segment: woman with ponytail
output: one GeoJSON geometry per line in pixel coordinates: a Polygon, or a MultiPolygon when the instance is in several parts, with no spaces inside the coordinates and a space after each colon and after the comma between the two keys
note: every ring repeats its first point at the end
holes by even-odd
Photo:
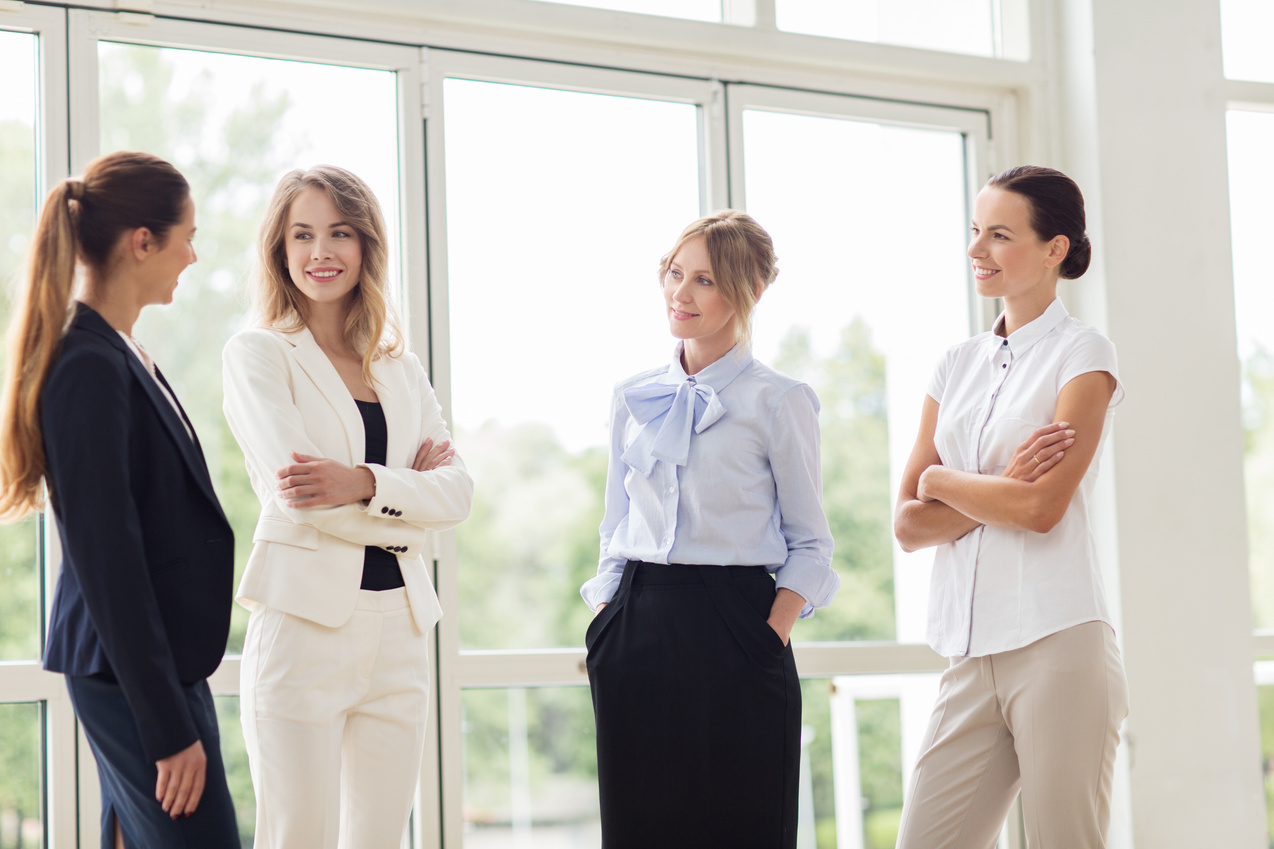
{"type": "Polygon", "coordinates": [[[222,765],[214,706],[206,679],[220,663],[229,629],[234,537],[216,496],[194,429],[160,370],[130,333],[143,306],[170,302],[180,273],[193,262],[194,207],[186,180],[171,164],[148,154],[120,152],[94,159],[80,179],[65,180],[50,193],[42,210],[23,287],[13,307],[0,424],[0,516],[11,521],[42,508],[42,481],[58,528],[63,558],[51,613],[44,667],[65,674],[70,697],[98,764],[102,796],[102,847],[237,847],[237,827],[222,765]],[[75,292],[77,268],[83,270],[83,285],[75,292]]]}
{"type": "Polygon", "coordinates": [[[1116,747],[1127,708],[1127,687],[1087,515],[1098,471],[1098,455],[1124,391],[1117,375],[1115,348],[1104,336],[1070,316],[1056,294],[1059,279],[1074,279],[1086,272],[1091,256],[1081,192],[1071,179],[1052,169],[1024,165],[995,176],[976,198],[968,253],[979,295],[1001,299],[1004,308],[992,329],[950,349],[937,365],[924,403],[920,433],[902,477],[894,530],[903,550],[937,547],[930,590],[929,645],[950,659],[906,799],[897,846],[901,849],[987,849],[995,844],[1011,803],[1020,790],[1029,845],[1091,849],[1105,846],[1116,747]]]}

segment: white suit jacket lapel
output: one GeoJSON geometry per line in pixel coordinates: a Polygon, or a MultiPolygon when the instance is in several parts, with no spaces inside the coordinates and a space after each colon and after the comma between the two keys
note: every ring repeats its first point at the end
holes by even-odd
{"type": "Polygon", "coordinates": [[[375,387],[386,419],[388,435],[387,448],[387,465],[392,466],[413,461],[419,445],[412,442],[417,438],[419,428],[412,429],[412,396],[408,382],[407,369],[403,368],[401,358],[380,357],[372,363],[372,373],[377,383],[375,387]]]}
{"type": "MultiPolygon", "coordinates": [[[[285,336],[294,344],[293,355],[302,369],[327,400],[344,430],[348,444],[349,456],[345,458],[329,458],[352,464],[363,462],[365,451],[365,438],[362,419],[354,400],[336,369],[306,327],[285,336]]],[[[307,418],[313,412],[306,411],[307,418]]]]}

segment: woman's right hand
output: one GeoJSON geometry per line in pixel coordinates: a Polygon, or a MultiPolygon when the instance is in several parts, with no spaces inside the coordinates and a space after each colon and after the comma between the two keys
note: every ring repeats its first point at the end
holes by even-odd
{"type": "Polygon", "coordinates": [[[595,616],[600,614],[604,609],[607,605],[606,601],[598,604],[595,612],[595,616]]]}
{"type": "Polygon", "coordinates": [[[165,813],[175,820],[182,816],[189,816],[195,811],[201,799],[205,784],[207,757],[201,741],[196,740],[193,744],[175,754],[156,762],[157,774],[156,797],[165,813]]]}
{"type": "Polygon", "coordinates": [[[1002,475],[1028,482],[1035,481],[1064,458],[1065,451],[1074,444],[1075,431],[1070,429],[1068,422],[1056,422],[1037,429],[1016,449],[1008,466],[1002,475]]]}
{"type": "Polygon", "coordinates": [[[448,465],[456,452],[449,441],[445,441],[435,446],[431,439],[426,439],[419,449],[412,467],[414,471],[421,472],[430,471],[448,465]]]}

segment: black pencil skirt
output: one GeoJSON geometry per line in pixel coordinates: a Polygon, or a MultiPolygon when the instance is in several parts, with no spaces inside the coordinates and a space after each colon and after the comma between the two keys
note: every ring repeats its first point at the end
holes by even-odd
{"type": "Polygon", "coordinates": [[[618,593],[587,629],[588,669],[596,722],[603,849],[795,849],[796,840],[801,713],[800,688],[793,653],[766,622],[777,588],[763,567],[661,565],[629,561],[618,593]]]}

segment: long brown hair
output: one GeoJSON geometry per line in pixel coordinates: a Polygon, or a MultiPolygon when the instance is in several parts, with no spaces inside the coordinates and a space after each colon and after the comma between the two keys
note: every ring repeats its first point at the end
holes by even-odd
{"type": "Polygon", "coordinates": [[[661,286],[677,253],[687,242],[703,236],[717,290],[733,310],[737,342],[741,349],[750,346],[752,313],[759,297],[758,284],[761,292],[773,283],[778,274],[777,261],[771,237],[750,215],[736,210],[724,209],[694,221],[684,229],[671,250],[662,257],[659,268],[661,286]]]}
{"type": "Polygon", "coordinates": [[[287,264],[285,238],[291,207],[298,194],[307,189],[324,190],[341,217],[358,234],[362,254],[360,278],[355,287],[343,330],[344,342],[361,355],[364,381],[370,386],[375,385],[370,366],[379,356],[398,356],[404,347],[402,330],[385,294],[388,265],[388,249],[383,215],[375,195],[363,180],[343,168],[322,164],[309,169],[291,171],[279,181],[262,222],[258,240],[258,262],[251,290],[255,318],[263,325],[291,332],[306,325],[308,299],[292,281],[287,264]]]}
{"type": "Polygon", "coordinates": [[[77,259],[97,275],[107,272],[115,247],[128,231],[147,227],[162,244],[173,226],[181,220],[190,194],[188,182],[170,163],[147,153],[116,152],[92,160],[81,178],[62,181],[50,192],[44,204],[30,251],[26,275],[16,294],[7,340],[7,362],[0,405],[0,518],[13,521],[41,508],[40,483],[46,469],[40,420],[40,395],[70,319],[77,259]]]}

